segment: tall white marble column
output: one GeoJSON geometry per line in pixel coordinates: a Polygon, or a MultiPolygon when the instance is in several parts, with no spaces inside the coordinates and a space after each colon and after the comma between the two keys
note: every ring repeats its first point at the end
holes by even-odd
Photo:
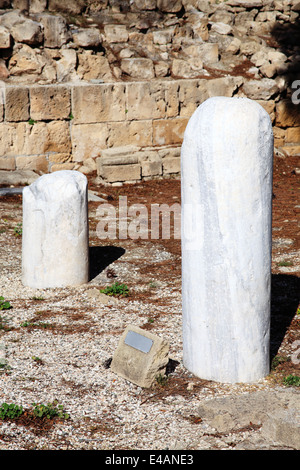
{"type": "Polygon", "coordinates": [[[213,97],[199,106],[190,119],[185,132],[181,155],[182,217],[182,265],[183,359],[185,367],[199,377],[226,383],[258,381],[269,373],[271,252],[272,184],[273,138],[271,121],[266,111],[257,103],[246,98],[213,97]]]}
{"type": "Polygon", "coordinates": [[[80,172],[67,170],[63,170],[49,174],[45,174],[23,190],[23,224],[22,247],[22,281],[24,285],[34,288],[48,288],[78,285],[88,282],[89,271],[88,218],[87,178],[80,172]]]}

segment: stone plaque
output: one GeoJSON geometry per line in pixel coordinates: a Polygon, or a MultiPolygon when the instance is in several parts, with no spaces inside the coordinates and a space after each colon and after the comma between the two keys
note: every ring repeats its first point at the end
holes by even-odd
{"type": "Polygon", "coordinates": [[[155,381],[157,376],[164,375],[168,361],[169,345],[167,341],[147,331],[133,325],[128,325],[121,337],[111,363],[111,370],[120,376],[142,387],[150,387],[155,381]]]}

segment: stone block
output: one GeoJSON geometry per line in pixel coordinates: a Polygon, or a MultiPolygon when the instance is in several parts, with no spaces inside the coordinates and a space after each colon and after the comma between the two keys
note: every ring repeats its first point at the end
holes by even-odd
{"type": "Polygon", "coordinates": [[[47,13],[42,13],[37,15],[38,21],[40,21],[43,26],[44,30],[44,46],[48,48],[59,48],[68,42],[71,38],[71,34],[68,28],[66,20],[61,16],[57,16],[47,13]]]}
{"type": "Polygon", "coordinates": [[[157,176],[163,175],[162,174],[162,165],[161,161],[142,161],[141,164],[142,177],[157,176]]]}
{"type": "Polygon", "coordinates": [[[32,120],[49,120],[68,119],[71,111],[70,88],[63,85],[48,85],[44,86],[30,87],[30,112],[32,120]]]}
{"type": "Polygon", "coordinates": [[[154,384],[158,376],[164,376],[166,371],[166,367],[168,363],[169,345],[167,341],[147,331],[132,325],[128,325],[120,339],[119,343],[113,357],[111,364],[111,370],[121,377],[143,388],[149,388],[154,384]]]}
{"type": "Polygon", "coordinates": [[[13,87],[9,86],[5,88],[5,121],[28,121],[30,117],[29,112],[29,91],[27,87],[13,87]]]}
{"type": "Polygon", "coordinates": [[[129,120],[142,120],[164,118],[166,115],[166,87],[164,83],[159,81],[152,82],[145,82],[129,83],[127,86],[127,103],[128,111],[125,117],[129,120]]]}
{"type": "Polygon", "coordinates": [[[176,119],[164,120],[153,120],[153,145],[169,145],[178,144],[182,143],[184,133],[188,120],[187,118],[174,118],[176,119]]]}
{"type": "Polygon", "coordinates": [[[76,45],[80,47],[87,48],[91,48],[99,46],[101,42],[101,38],[99,29],[95,28],[89,28],[85,29],[81,28],[83,29],[79,29],[73,33],[73,40],[76,45]]]}
{"type": "Polygon", "coordinates": [[[108,128],[106,123],[94,123],[90,124],[80,124],[72,125],[71,131],[72,139],[72,149],[73,161],[78,162],[82,162],[88,158],[95,158],[98,156],[101,149],[106,148],[106,143],[109,136],[108,128]]]}
{"type": "Polygon", "coordinates": [[[108,133],[107,146],[110,147],[116,146],[117,147],[125,145],[134,145],[142,147],[152,145],[152,120],[146,120],[144,121],[138,121],[116,122],[117,123],[110,122],[108,125],[108,133]]]}
{"type": "Polygon", "coordinates": [[[298,126],[300,122],[299,111],[299,106],[294,104],[288,99],[283,99],[276,104],[276,126],[285,128],[290,127],[298,126]]]}
{"type": "Polygon", "coordinates": [[[12,39],[11,36],[11,35],[7,28],[3,27],[5,26],[0,26],[0,49],[5,49],[10,48],[12,39]]]}
{"type": "Polygon", "coordinates": [[[180,158],[172,157],[167,157],[163,159],[162,167],[163,165],[163,174],[176,174],[180,173],[181,170],[180,165],[181,167],[181,162],[180,158]]]}
{"type": "Polygon", "coordinates": [[[171,72],[173,77],[177,78],[194,78],[200,76],[203,72],[203,64],[202,60],[198,57],[199,58],[190,58],[186,60],[180,59],[173,59],[171,67],[171,72]]]}
{"type": "Polygon", "coordinates": [[[48,173],[49,167],[49,163],[46,156],[44,155],[39,155],[35,156],[17,156],[16,159],[16,169],[21,170],[32,170],[38,173],[39,174],[44,173],[48,173]]]}
{"type": "Polygon", "coordinates": [[[129,181],[137,181],[141,179],[141,168],[140,164],[110,165],[112,166],[101,165],[101,158],[97,158],[97,173],[104,181],[109,183],[129,181]]]}
{"type": "Polygon", "coordinates": [[[300,143],[300,128],[298,125],[297,127],[293,127],[286,129],[285,140],[288,143],[300,143]]]}
{"type": "Polygon", "coordinates": [[[24,152],[24,144],[25,144],[27,128],[25,123],[2,123],[0,126],[0,132],[1,152],[3,156],[8,157],[14,157],[17,155],[22,155],[24,152]]]}
{"type": "Polygon", "coordinates": [[[178,12],[182,9],[182,0],[157,0],[157,9],[163,12],[173,13],[178,12]]]}
{"type": "Polygon", "coordinates": [[[78,86],[74,86],[73,91],[73,108],[72,112],[74,117],[74,123],[92,123],[112,121],[124,121],[126,116],[125,108],[126,100],[125,85],[121,83],[116,83],[114,84],[86,85],[78,86]]]}
{"type": "Polygon", "coordinates": [[[69,123],[66,121],[52,121],[46,124],[47,136],[43,144],[43,152],[47,152],[70,153],[72,146],[71,143],[71,139],[69,127],[69,123]]]}
{"type": "Polygon", "coordinates": [[[15,157],[9,156],[1,156],[0,159],[0,170],[15,170],[16,168],[16,166],[15,157]]]}
{"type": "Polygon", "coordinates": [[[114,81],[112,73],[110,67],[108,59],[99,53],[93,54],[82,53],[77,55],[78,62],[77,71],[78,77],[83,80],[102,80],[106,82],[112,82],[114,81]]]}
{"type": "Polygon", "coordinates": [[[125,58],[127,59],[122,59],[121,64],[121,70],[126,74],[133,78],[143,79],[145,80],[154,78],[155,74],[154,73],[154,69],[153,60],[146,58],[125,58]]]}
{"type": "Polygon", "coordinates": [[[251,80],[245,81],[243,87],[243,91],[246,96],[247,97],[254,100],[267,100],[271,98],[277,94],[279,90],[276,81],[272,79],[268,78],[264,78],[257,80],[251,80]]]}
{"type": "Polygon", "coordinates": [[[108,24],[104,26],[104,32],[105,38],[108,43],[122,43],[127,42],[129,37],[127,29],[125,25],[109,24],[108,24]]]}

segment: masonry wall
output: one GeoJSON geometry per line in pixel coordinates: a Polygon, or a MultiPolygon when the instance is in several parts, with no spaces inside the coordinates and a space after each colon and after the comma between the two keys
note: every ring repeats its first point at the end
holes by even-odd
{"type": "Polygon", "coordinates": [[[263,105],[270,115],[273,123],[276,151],[289,155],[300,152],[299,140],[300,128],[298,107],[293,105],[290,99],[285,99],[280,96],[280,90],[270,89],[263,81],[247,80],[239,75],[212,79],[161,80],[105,83],[99,84],[74,83],[46,85],[6,85],[1,88],[2,96],[0,107],[0,170],[31,169],[41,174],[64,169],[76,169],[87,174],[96,171],[102,182],[115,183],[151,178],[166,177],[180,175],[180,149],[186,124],[196,107],[210,96],[247,96],[263,105]]]}

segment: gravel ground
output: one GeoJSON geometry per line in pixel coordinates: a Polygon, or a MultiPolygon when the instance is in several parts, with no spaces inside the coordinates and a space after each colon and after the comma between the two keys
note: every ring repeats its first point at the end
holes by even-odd
{"type": "MultiPolygon", "coordinates": [[[[107,248],[105,243],[100,244],[95,232],[97,202],[91,202],[89,210],[91,257],[93,276],[87,285],[62,289],[31,289],[21,284],[21,237],[16,234],[16,227],[22,220],[22,197],[16,195],[0,199],[0,294],[11,303],[12,309],[0,311],[0,343],[4,344],[7,364],[0,374],[0,404],[4,402],[22,405],[26,412],[23,418],[15,421],[0,420],[0,450],[145,450],[290,449],[279,442],[268,440],[262,436],[260,426],[253,423],[236,431],[220,433],[199,416],[198,406],[213,398],[235,396],[262,390],[274,393],[282,386],[279,382],[280,370],[255,384],[221,384],[199,379],[188,372],[182,365],[180,251],[178,244],[144,241],[125,240],[107,248]],[[152,389],[143,389],[113,373],[109,366],[120,337],[127,325],[132,324],[150,330],[170,342],[170,372],[165,384],[156,384],[152,389]],[[56,399],[70,419],[37,420],[32,414],[33,403],[53,403],[56,399]],[[116,281],[128,284],[131,295],[127,298],[110,298],[99,294],[99,289],[116,281]]],[[[295,237],[283,235],[281,230],[275,244],[274,273],[295,281],[299,273],[299,254],[295,247],[295,237]],[[278,259],[294,259],[293,266],[278,266],[278,259]]],[[[127,188],[100,188],[91,186],[98,195],[112,201],[124,190],[136,199],[138,192],[133,186],[127,188]]],[[[173,201],[180,196],[179,181],[161,183],[173,201]]],[[[290,342],[284,340],[285,332],[281,332],[279,352],[290,354],[290,342]]],[[[298,321],[294,297],[289,305],[289,322],[298,321]]],[[[294,338],[299,339],[299,321],[295,332],[294,338]]],[[[167,194],[161,194],[164,202],[168,202],[167,194]]],[[[146,192],[151,195],[148,185],[146,192]]]]}

